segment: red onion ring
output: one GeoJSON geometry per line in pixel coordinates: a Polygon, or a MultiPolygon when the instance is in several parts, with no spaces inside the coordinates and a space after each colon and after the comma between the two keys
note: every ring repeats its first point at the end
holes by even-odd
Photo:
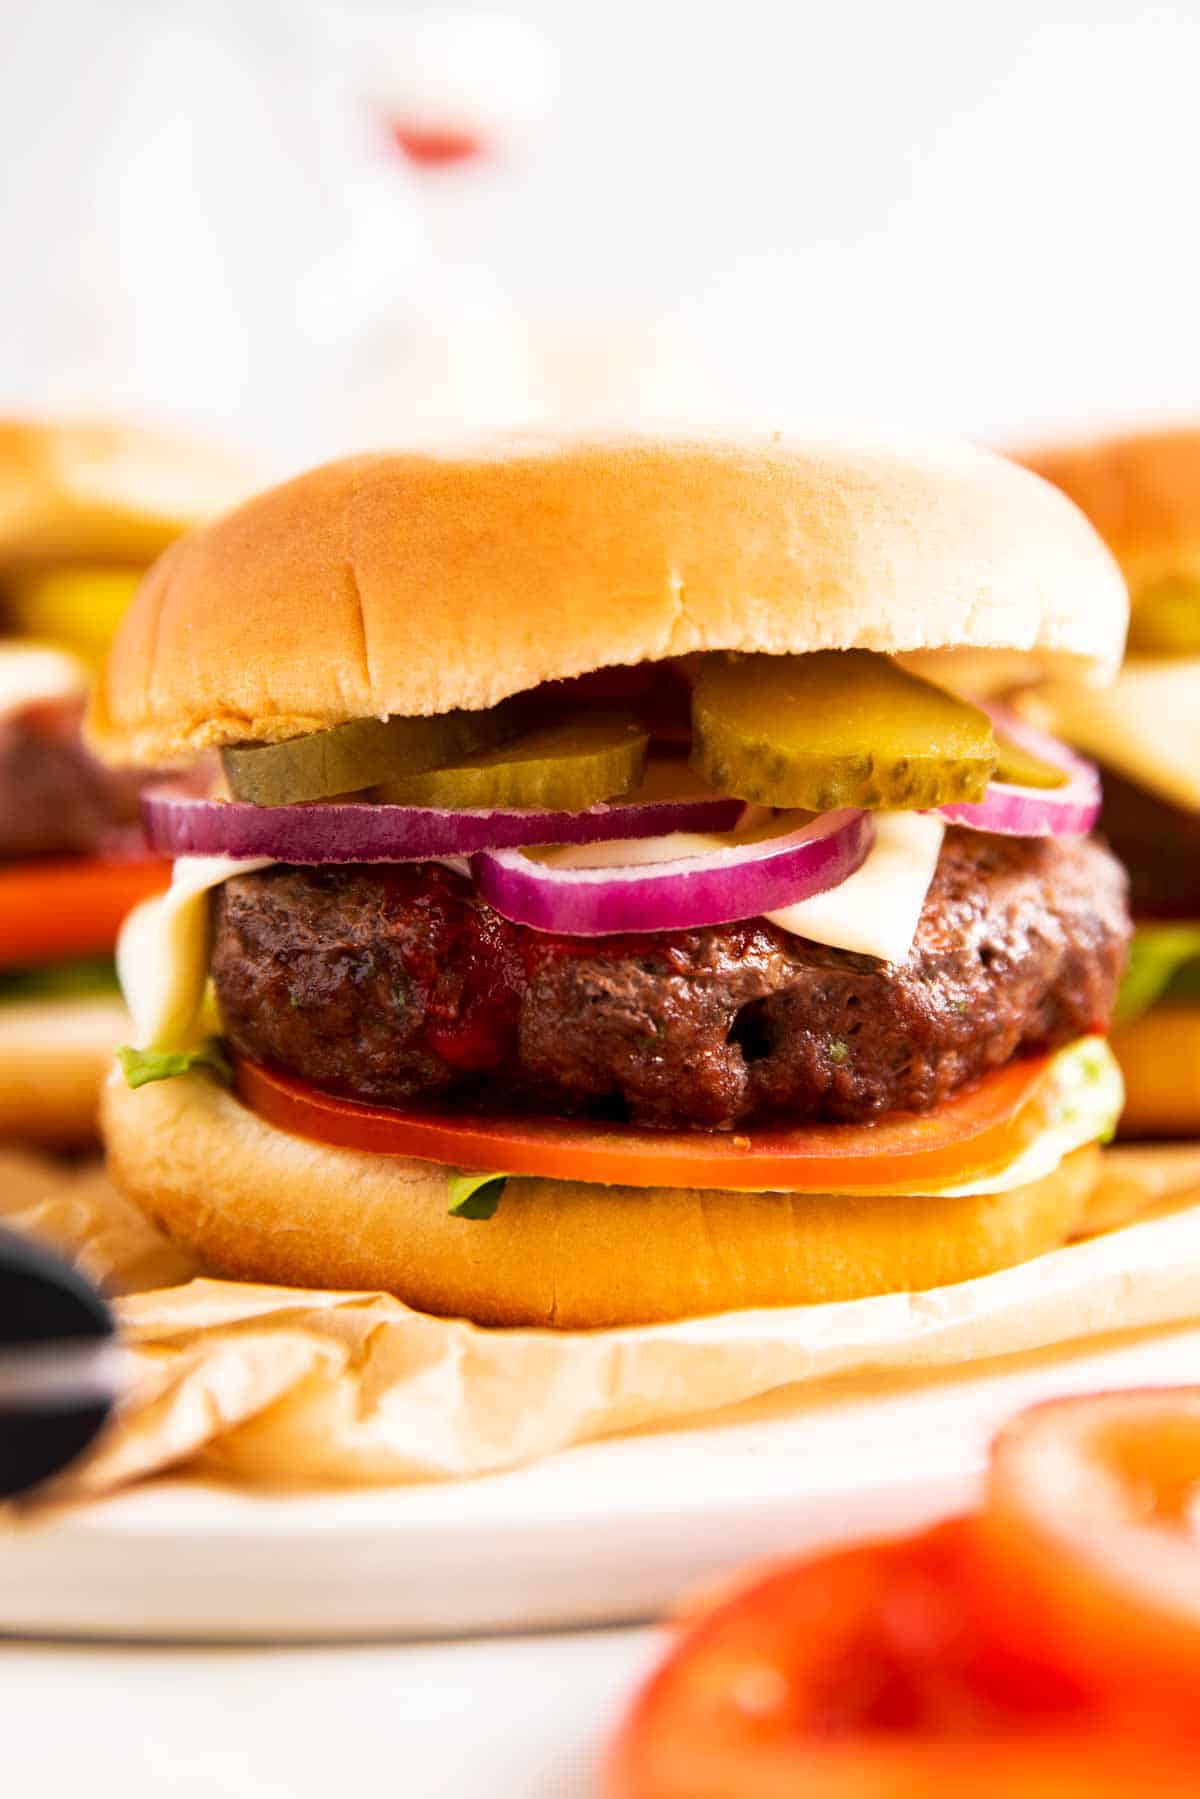
{"type": "Polygon", "coordinates": [[[1048,734],[998,704],[978,702],[991,718],[994,725],[1016,744],[1063,771],[1068,777],[1066,784],[1057,788],[1045,789],[991,782],[982,802],[953,802],[937,809],[949,822],[996,834],[1042,837],[1059,836],[1086,836],[1093,828],[1101,811],[1102,795],[1100,776],[1094,764],[1082,758],[1048,734]]]}
{"type": "Polygon", "coordinates": [[[744,809],[743,802],[725,797],[603,804],[581,812],[518,810],[463,811],[358,802],[339,802],[270,807],[196,797],[180,785],[160,785],[142,795],[143,818],[150,845],[167,856],[224,855],[241,859],[263,857],[298,864],[385,862],[471,854],[481,850],[660,836],[677,831],[720,832],[734,828],[744,809]]]}
{"type": "Polygon", "coordinates": [[[860,867],[874,842],[874,823],[866,811],[845,810],[821,815],[781,835],[695,856],[648,864],[601,869],[555,868],[531,860],[517,851],[486,851],[473,856],[471,870],[479,891],[504,918],[536,929],[583,937],[686,929],[737,921],[782,908],[840,884],[860,867]]]}

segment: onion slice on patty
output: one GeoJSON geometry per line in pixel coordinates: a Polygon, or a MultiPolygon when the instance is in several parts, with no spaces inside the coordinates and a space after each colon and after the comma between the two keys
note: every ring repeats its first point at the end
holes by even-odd
{"type": "Polygon", "coordinates": [[[745,810],[743,801],[717,796],[604,803],[576,813],[527,809],[473,811],[371,803],[351,800],[262,807],[246,802],[228,802],[197,797],[181,785],[162,784],[143,795],[142,808],[147,835],[154,848],[169,856],[218,855],[242,859],[265,857],[293,864],[393,862],[472,854],[482,850],[661,836],[677,831],[719,832],[733,829],[745,810]]]}
{"type": "Polygon", "coordinates": [[[1098,768],[1052,737],[998,704],[983,705],[998,730],[1014,744],[1062,771],[1067,778],[1063,785],[1053,788],[1025,787],[993,781],[981,802],[953,802],[938,808],[942,816],[952,823],[996,834],[1035,837],[1058,836],[1087,836],[1100,814],[1102,795],[1098,768]]]}
{"type": "Polygon", "coordinates": [[[580,937],[690,929],[739,921],[784,908],[841,884],[863,864],[875,838],[871,814],[854,808],[813,816],[806,813],[783,813],[769,820],[769,835],[759,830],[742,841],[704,851],[658,859],[604,867],[559,866],[533,859],[517,850],[484,851],[472,858],[471,872],[479,890],[499,914],[513,922],[544,931],[580,937]]]}

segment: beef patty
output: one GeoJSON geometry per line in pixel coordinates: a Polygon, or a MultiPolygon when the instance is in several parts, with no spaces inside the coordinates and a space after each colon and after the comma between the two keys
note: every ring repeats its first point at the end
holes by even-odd
{"type": "Polygon", "coordinates": [[[108,770],[89,753],[81,738],[83,702],[55,702],[30,707],[0,719],[0,860],[94,853],[114,829],[137,824],[141,775],[108,770]]]}
{"type": "Polygon", "coordinates": [[[439,865],[274,868],[230,880],[217,892],[213,971],[226,1029],[235,1049],[340,1094],[395,1104],[442,1101],[627,1119],[644,1125],[725,1128],[767,1119],[865,1121],[893,1109],[925,1109],[1019,1053],[1049,1049],[1108,1023],[1129,937],[1123,870],[1097,842],[1018,840],[950,830],[908,960],[897,966],[797,939],[761,919],[699,930],[597,939],[564,938],[509,924],[478,896],[468,880],[439,865]]]}

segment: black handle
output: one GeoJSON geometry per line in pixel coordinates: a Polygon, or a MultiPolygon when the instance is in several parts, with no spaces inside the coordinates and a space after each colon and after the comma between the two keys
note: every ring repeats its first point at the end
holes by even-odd
{"type": "MultiPolygon", "coordinates": [[[[102,1296],[81,1274],[52,1253],[9,1232],[0,1230],[0,1364],[11,1357],[18,1372],[27,1356],[29,1365],[53,1363],[53,1346],[100,1347],[115,1336],[114,1320],[102,1296]],[[42,1356],[32,1355],[41,1345],[46,1347],[42,1356]]],[[[95,1439],[112,1412],[116,1391],[98,1391],[94,1381],[76,1389],[72,1382],[38,1381],[22,1393],[19,1379],[6,1383],[0,1406],[0,1498],[24,1493],[70,1465],[95,1439]]]]}

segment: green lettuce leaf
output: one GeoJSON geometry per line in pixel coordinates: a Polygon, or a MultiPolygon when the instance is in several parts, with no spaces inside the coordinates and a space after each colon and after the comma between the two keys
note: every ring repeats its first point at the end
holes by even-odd
{"type": "Polygon", "coordinates": [[[449,1212],[456,1216],[472,1220],[490,1220],[495,1214],[508,1177],[504,1174],[486,1173],[476,1174],[452,1175],[448,1177],[449,1212]]]}
{"type": "Polygon", "coordinates": [[[0,970],[0,1002],[33,999],[72,999],[104,994],[116,994],[119,990],[114,962],[111,956],[48,965],[25,969],[0,970]]]}
{"type": "Polygon", "coordinates": [[[1129,962],[1116,1007],[1115,1022],[1126,1023],[1139,1016],[1162,999],[1191,997],[1200,992],[1200,924],[1186,923],[1138,925],[1134,933],[1129,962]]]}
{"type": "Polygon", "coordinates": [[[207,1072],[228,1086],[232,1080],[232,1072],[216,1040],[210,1039],[202,1045],[189,1051],[167,1052],[121,1047],[117,1053],[128,1086],[135,1089],[145,1084],[186,1074],[195,1070],[207,1072]]]}

